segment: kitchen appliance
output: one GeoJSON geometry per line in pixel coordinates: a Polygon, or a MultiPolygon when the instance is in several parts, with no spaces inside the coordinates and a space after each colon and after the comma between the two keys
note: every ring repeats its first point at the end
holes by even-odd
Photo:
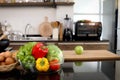
{"type": "Polygon", "coordinates": [[[102,30],[102,23],[100,22],[85,22],[77,21],[75,24],[75,39],[76,41],[81,40],[100,40],[100,38],[102,30]]]}
{"type": "Polygon", "coordinates": [[[65,19],[64,17],[64,21],[63,28],[64,26],[63,37],[63,41],[72,41],[73,37],[72,25],[72,21],[71,18],[67,17],[69,16],[67,14],[65,19]]]}

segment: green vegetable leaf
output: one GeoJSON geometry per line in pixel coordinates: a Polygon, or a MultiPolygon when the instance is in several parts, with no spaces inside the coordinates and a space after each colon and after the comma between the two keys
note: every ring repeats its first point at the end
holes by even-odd
{"type": "Polygon", "coordinates": [[[61,50],[58,46],[51,44],[50,44],[46,47],[48,47],[48,50],[47,59],[50,61],[55,59],[60,60],[58,61],[62,64],[64,61],[63,55],[61,50]]]}

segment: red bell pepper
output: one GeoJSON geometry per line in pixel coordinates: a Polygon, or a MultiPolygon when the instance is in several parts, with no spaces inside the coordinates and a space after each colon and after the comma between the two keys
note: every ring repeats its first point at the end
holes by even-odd
{"type": "Polygon", "coordinates": [[[39,42],[37,43],[36,43],[32,49],[32,55],[33,55],[35,59],[44,57],[44,55],[45,57],[48,52],[48,49],[43,43],[39,42]]]}
{"type": "Polygon", "coordinates": [[[50,64],[50,70],[55,70],[56,71],[60,69],[60,65],[59,60],[55,59],[49,62],[50,64]]]}

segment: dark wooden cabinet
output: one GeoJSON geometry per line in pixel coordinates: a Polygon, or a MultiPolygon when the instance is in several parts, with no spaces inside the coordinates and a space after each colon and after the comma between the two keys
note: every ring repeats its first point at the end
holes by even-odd
{"type": "Polygon", "coordinates": [[[68,43],[62,42],[64,43],[58,43],[58,46],[63,50],[74,50],[75,46],[79,45],[84,47],[85,50],[108,50],[109,48],[109,42],[74,42],[68,43]]]}
{"type": "MultiPolygon", "coordinates": [[[[42,41],[46,44],[54,44],[58,46],[61,50],[74,50],[74,47],[78,45],[79,45],[83,46],[85,50],[108,50],[109,48],[109,41],[99,41],[95,42],[97,41],[93,41],[91,42],[92,41],[88,42],[90,41],[85,42],[87,41],[76,42],[72,41],[74,42],[66,42],[62,41],[64,42],[61,42],[57,41],[59,42],[55,41],[44,41],[46,42],[42,41]]],[[[28,42],[26,41],[14,41],[10,42],[10,47],[13,47],[14,50],[20,49],[18,48],[26,43],[28,42]]]]}

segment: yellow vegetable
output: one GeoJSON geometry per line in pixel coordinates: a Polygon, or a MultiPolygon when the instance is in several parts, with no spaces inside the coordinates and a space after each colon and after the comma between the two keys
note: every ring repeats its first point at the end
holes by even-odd
{"type": "Polygon", "coordinates": [[[38,58],[36,61],[36,69],[41,72],[47,72],[49,68],[49,63],[47,59],[48,58],[38,58]]]}

